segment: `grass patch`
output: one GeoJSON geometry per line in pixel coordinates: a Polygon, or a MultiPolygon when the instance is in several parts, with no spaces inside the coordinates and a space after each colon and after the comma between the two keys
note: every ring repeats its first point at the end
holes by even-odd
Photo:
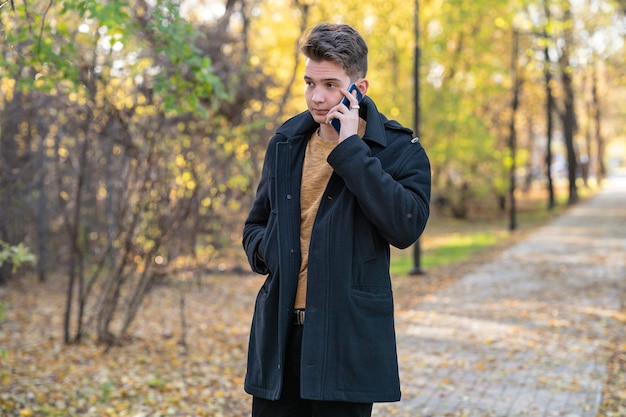
{"type": "MultiPolygon", "coordinates": [[[[513,242],[513,238],[548,222],[568,209],[566,194],[562,193],[558,195],[556,208],[548,210],[544,199],[530,198],[521,201],[520,207],[516,215],[517,228],[514,232],[509,231],[509,213],[505,212],[497,214],[491,218],[481,219],[462,220],[445,217],[431,217],[424,233],[420,240],[421,250],[421,266],[426,270],[470,259],[472,256],[497,245],[513,242]]],[[[395,276],[407,274],[413,267],[413,247],[405,250],[392,249],[390,272],[395,276]]],[[[579,189],[579,197],[583,200],[593,195],[598,189],[579,189]]]]}
{"type": "MultiPolygon", "coordinates": [[[[483,250],[506,240],[509,235],[503,231],[499,232],[476,231],[467,233],[455,233],[443,238],[435,239],[429,239],[425,237],[426,242],[422,248],[422,265],[425,269],[445,265],[464,260],[477,253],[483,250]],[[428,245],[429,240],[434,241],[428,245]]],[[[408,250],[395,252],[392,258],[391,266],[390,270],[392,275],[401,275],[407,273],[413,266],[413,248],[408,250]]]]}

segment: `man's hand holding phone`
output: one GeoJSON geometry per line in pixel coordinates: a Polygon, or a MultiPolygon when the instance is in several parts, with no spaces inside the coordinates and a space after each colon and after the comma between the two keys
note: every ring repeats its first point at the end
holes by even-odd
{"type": "Polygon", "coordinates": [[[344,97],[341,102],[328,115],[331,124],[339,134],[339,142],[340,142],[358,132],[359,118],[359,104],[363,97],[356,84],[352,83],[347,90],[342,90],[344,97]]]}

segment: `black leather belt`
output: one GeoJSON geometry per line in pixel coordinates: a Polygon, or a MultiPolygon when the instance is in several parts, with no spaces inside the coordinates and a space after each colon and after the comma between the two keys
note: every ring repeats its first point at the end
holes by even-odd
{"type": "Polygon", "coordinates": [[[303,309],[297,309],[293,311],[293,319],[292,324],[295,325],[302,325],[304,324],[305,316],[305,310],[303,309]]]}

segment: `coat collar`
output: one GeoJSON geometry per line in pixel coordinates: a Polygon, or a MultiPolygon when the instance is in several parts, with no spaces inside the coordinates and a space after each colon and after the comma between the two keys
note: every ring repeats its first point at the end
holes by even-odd
{"type": "MultiPolygon", "coordinates": [[[[387,121],[386,117],[380,113],[372,99],[366,95],[360,103],[361,108],[360,115],[367,123],[363,139],[368,142],[373,142],[383,147],[387,145],[387,139],[385,131],[385,124],[387,121]]],[[[289,138],[294,138],[303,135],[308,138],[319,126],[314,120],[308,110],[291,118],[278,128],[277,134],[281,134],[289,138]]]]}

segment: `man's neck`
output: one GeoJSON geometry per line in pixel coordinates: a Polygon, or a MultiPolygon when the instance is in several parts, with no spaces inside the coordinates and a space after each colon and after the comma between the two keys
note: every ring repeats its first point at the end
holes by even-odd
{"type": "Polygon", "coordinates": [[[331,142],[338,142],[339,138],[339,135],[332,125],[328,124],[321,124],[319,129],[318,132],[318,136],[320,136],[323,140],[331,142]]]}

